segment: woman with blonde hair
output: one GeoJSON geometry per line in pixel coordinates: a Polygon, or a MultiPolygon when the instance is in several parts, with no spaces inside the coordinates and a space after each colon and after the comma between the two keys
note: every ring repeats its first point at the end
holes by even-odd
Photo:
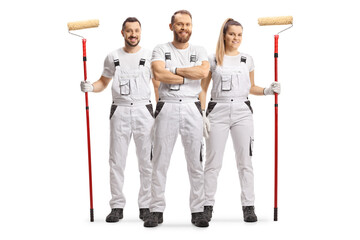
{"type": "Polygon", "coordinates": [[[222,26],[219,37],[216,49],[216,54],[209,56],[210,70],[208,77],[202,80],[202,92],[200,96],[202,107],[205,110],[206,94],[211,79],[213,80],[213,84],[211,92],[211,100],[208,105],[206,115],[210,123],[211,131],[206,132],[206,129],[203,135],[208,136],[206,140],[205,186],[205,203],[204,211],[209,222],[211,221],[217,186],[217,179],[222,165],[223,157],[226,141],[230,132],[232,137],[238,171],[241,187],[241,200],[244,219],[245,222],[257,222],[257,217],[254,211],[254,178],[251,157],[252,157],[254,137],[253,130],[253,121],[252,110],[248,96],[249,93],[255,95],[272,95],[275,93],[280,94],[280,84],[276,82],[272,83],[269,88],[263,88],[255,85],[254,78],[254,62],[250,55],[237,51],[240,45],[242,40],[243,27],[240,23],[228,17],[222,26]]]}

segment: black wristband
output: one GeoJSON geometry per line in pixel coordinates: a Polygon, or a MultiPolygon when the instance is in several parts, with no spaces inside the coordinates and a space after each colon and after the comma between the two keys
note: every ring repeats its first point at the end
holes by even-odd
{"type": "Polygon", "coordinates": [[[175,68],[175,73],[177,76],[177,68],[175,68]]]}

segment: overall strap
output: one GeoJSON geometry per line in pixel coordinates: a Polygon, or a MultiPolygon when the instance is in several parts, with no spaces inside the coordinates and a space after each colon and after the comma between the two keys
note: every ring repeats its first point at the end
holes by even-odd
{"type": "Polygon", "coordinates": [[[113,55],[115,68],[118,67],[120,67],[120,64],[119,59],[117,55],[117,53],[114,53],[113,55]]]}
{"type": "Polygon", "coordinates": [[[139,67],[142,66],[144,67],[145,65],[146,60],[143,58],[141,58],[139,62],[139,67]]]}

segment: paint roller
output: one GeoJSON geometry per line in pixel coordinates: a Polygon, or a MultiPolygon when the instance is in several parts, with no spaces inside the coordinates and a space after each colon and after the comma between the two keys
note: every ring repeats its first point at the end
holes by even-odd
{"type": "MultiPolygon", "coordinates": [[[[98,27],[99,25],[99,20],[95,19],[91,20],[73,22],[70,22],[67,24],[69,33],[71,34],[82,38],[83,56],[84,81],[88,80],[87,79],[87,72],[86,63],[87,59],[86,54],[86,39],[83,37],[79,35],[75,34],[69,31],[98,27]]],[[[92,184],[91,156],[90,135],[89,113],[88,94],[89,93],[85,92],[86,117],[87,127],[87,135],[88,157],[89,178],[90,198],[90,221],[93,222],[94,220],[93,197],[92,184]]]]}
{"type": "MultiPolygon", "coordinates": [[[[283,16],[279,17],[270,17],[258,18],[258,23],[260,26],[283,25],[287,25],[291,24],[291,26],[279,32],[278,34],[274,35],[275,41],[274,61],[275,63],[275,80],[277,83],[278,79],[278,69],[277,65],[278,53],[278,44],[279,34],[284,31],[292,27],[293,25],[293,17],[291,16],[283,16]]],[[[278,94],[275,93],[275,149],[275,170],[274,195],[274,221],[278,221],[278,94]]]]}

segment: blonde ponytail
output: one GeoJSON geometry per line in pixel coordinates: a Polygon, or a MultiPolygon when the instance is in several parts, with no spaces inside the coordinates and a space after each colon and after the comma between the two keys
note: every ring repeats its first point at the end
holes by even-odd
{"type": "Polygon", "coordinates": [[[215,57],[216,55],[216,61],[217,65],[222,66],[225,53],[225,35],[229,25],[233,25],[242,26],[240,23],[231,18],[227,18],[224,22],[221,28],[217,44],[216,48],[216,52],[215,57]]]}

